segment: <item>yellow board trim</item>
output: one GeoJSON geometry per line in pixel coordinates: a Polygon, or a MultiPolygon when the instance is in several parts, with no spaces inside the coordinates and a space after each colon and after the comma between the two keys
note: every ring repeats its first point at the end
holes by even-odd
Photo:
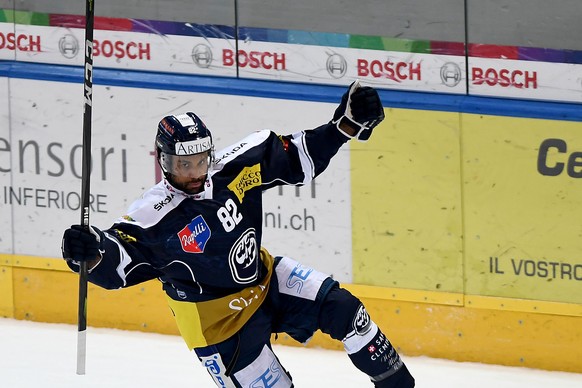
{"type": "Polygon", "coordinates": [[[52,258],[32,256],[22,255],[18,255],[0,254],[0,264],[23,268],[29,268],[44,269],[62,271],[71,271],[64,260],[60,258],[52,258]]]}
{"type": "Polygon", "coordinates": [[[472,295],[467,295],[465,298],[466,302],[465,307],[498,310],[521,312],[549,314],[582,317],[582,304],[575,304],[555,302],[532,300],[506,298],[472,295]]]}
{"type": "MultiPolygon", "coordinates": [[[[361,299],[372,317],[404,356],[422,356],[505,365],[511,365],[582,373],[582,346],[582,306],[572,304],[423,291],[348,284],[344,286],[361,299]]],[[[75,324],[77,317],[77,298],[78,276],[70,271],[61,259],[2,254],[0,260],[0,288],[0,306],[3,316],[42,322],[62,322],[75,324]]],[[[158,281],[150,281],[134,287],[111,291],[89,284],[88,323],[94,327],[104,327],[179,335],[165,296],[158,281]]],[[[342,343],[317,332],[310,343],[309,347],[321,347],[341,350],[342,343]]],[[[291,345],[298,344],[283,333],[273,342],[291,345]]]]}
{"type": "MultiPolygon", "coordinates": [[[[342,284],[342,286],[360,298],[387,300],[394,300],[456,306],[463,306],[471,308],[479,308],[493,310],[498,310],[574,316],[582,316],[582,304],[576,304],[546,301],[508,298],[474,295],[464,295],[460,293],[441,292],[409,289],[393,288],[353,284],[342,284]]],[[[51,270],[71,272],[63,259],[20,255],[0,254],[0,264],[7,268],[12,267],[51,270]]],[[[1,288],[3,283],[0,283],[1,288]]]]}
{"type": "Polygon", "coordinates": [[[13,285],[12,281],[13,275],[12,267],[8,266],[0,265],[0,316],[4,317],[8,317],[12,318],[14,315],[14,298],[13,285]]]}
{"type": "Polygon", "coordinates": [[[422,290],[405,289],[363,285],[349,284],[342,284],[342,287],[348,290],[355,295],[362,298],[366,298],[386,300],[397,300],[414,302],[461,306],[464,304],[464,295],[460,293],[437,292],[422,290]]]}
{"type": "MultiPolygon", "coordinates": [[[[582,317],[472,308],[460,306],[431,304],[405,301],[361,298],[371,317],[380,327],[400,353],[405,356],[425,356],[460,361],[513,366],[582,373],[582,346],[582,317]]],[[[308,347],[342,350],[341,343],[320,332],[316,332],[308,347]]],[[[273,338],[274,343],[301,346],[283,333],[277,339],[273,338]]]]}
{"type": "Polygon", "coordinates": [[[435,292],[422,290],[415,290],[391,288],[364,285],[342,284],[342,286],[360,298],[377,299],[391,301],[403,301],[443,305],[460,306],[471,308],[478,308],[492,310],[502,310],[509,311],[582,317],[582,305],[578,304],[547,301],[508,298],[474,295],[465,295],[458,293],[435,292]]]}

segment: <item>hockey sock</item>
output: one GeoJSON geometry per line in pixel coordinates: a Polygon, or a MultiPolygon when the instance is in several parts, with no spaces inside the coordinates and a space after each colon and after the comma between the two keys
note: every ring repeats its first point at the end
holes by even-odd
{"type": "Polygon", "coordinates": [[[354,321],[353,330],[343,339],[344,347],[354,365],[368,375],[374,383],[377,388],[411,388],[415,385],[414,380],[407,369],[399,355],[390,342],[378,327],[369,317],[363,305],[360,305],[354,321]]]}
{"type": "Polygon", "coordinates": [[[319,328],[333,338],[342,341],[345,349],[353,364],[360,370],[368,375],[377,388],[414,388],[414,380],[396,351],[386,337],[371,319],[361,301],[346,290],[336,286],[329,291],[325,298],[319,318],[319,328]]]}

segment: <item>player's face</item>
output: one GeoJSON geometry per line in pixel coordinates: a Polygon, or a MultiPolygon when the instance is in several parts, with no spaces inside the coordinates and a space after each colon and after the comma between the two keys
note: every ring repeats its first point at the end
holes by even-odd
{"type": "Polygon", "coordinates": [[[172,167],[170,171],[172,183],[175,187],[189,194],[196,194],[203,191],[206,178],[208,171],[210,160],[208,152],[198,154],[185,156],[172,156],[172,167]]]}

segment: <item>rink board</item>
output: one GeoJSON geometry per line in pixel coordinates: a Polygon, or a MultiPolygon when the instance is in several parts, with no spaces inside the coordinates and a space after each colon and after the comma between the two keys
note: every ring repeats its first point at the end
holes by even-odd
{"type": "MultiPolygon", "coordinates": [[[[341,150],[315,186],[271,191],[265,198],[265,243],[274,254],[287,254],[335,277],[364,300],[373,317],[404,353],[559,370],[582,371],[574,361],[580,358],[582,306],[582,262],[580,258],[580,195],[578,186],[581,144],[575,135],[582,130],[581,121],[488,115],[404,108],[386,105],[386,118],[368,143],[352,142],[341,150]]],[[[73,200],[81,185],[74,162],[78,156],[81,86],[74,83],[0,78],[0,121],[0,176],[2,180],[0,207],[0,315],[21,319],[75,323],[78,280],[58,258],[62,230],[79,219],[73,200]]],[[[322,98],[306,93],[294,98],[230,95],[223,90],[191,91],[96,85],[93,147],[97,152],[92,183],[95,199],[92,223],[107,227],[157,176],[152,152],[151,125],[167,112],[189,108],[204,112],[203,119],[217,132],[216,140],[222,147],[255,130],[267,127],[288,134],[326,121],[335,107],[329,96],[322,98]]],[[[158,283],[151,282],[126,290],[106,291],[90,286],[89,325],[177,334],[158,283]]],[[[313,345],[339,347],[330,341],[316,335],[313,345]]]]}
{"type": "Polygon", "coordinates": [[[354,283],[399,288],[463,293],[467,295],[523,299],[582,305],[582,185],[582,155],[581,122],[521,118],[398,109],[389,109],[386,113],[390,123],[374,134],[370,142],[364,144],[355,142],[351,144],[353,257],[354,283]]]}
{"type": "MultiPolygon", "coordinates": [[[[580,325],[581,308],[575,311],[572,305],[547,304],[530,305],[527,301],[512,299],[506,309],[501,306],[510,301],[499,298],[483,297],[478,308],[471,307],[472,297],[463,298],[463,294],[426,292],[358,285],[345,285],[348,289],[361,298],[375,321],[382,327],[398,350],[408,356],[424,355],[438,358],[576,372],[582,372],[579,361],[582,356],[580,325]],[[554,314],[541,314],[535,311],[554,308],[554,314]]],[[[0,298],[0,316],[44,322],[76,323],[78,276],[70,272],[61,260],[37,257],[0,255],[0,290],[4,291],[9,281],[14,299],[0,298]]],[[[179,335],[159,282],[151,281],[128,289],[108,291],[89,284],[88,322],[91,327],[104,327],[179,335]]],[[[320,347],[341,350],[342,344],[318,332],[309,343],[309,347],[320,347]]],[[[287,345],[302,346],[284,334],[272,341],[287,345]]],[[[89,326],[88,337],[92,333],[89,326]]]]}

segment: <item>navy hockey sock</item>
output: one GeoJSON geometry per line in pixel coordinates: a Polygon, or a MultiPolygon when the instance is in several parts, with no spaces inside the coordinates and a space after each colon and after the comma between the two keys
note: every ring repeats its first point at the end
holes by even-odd
{"type": "Polygon", "coordinates": [[[414,380],[397,352],[386,337],[370,318],[364,306],[359,300],[346,290],[335,286],[327,296],[323,305],[320,317],[320,328],[324,333],[328,333],[331,337],[342,341],[345,349],[353,364],[360,370],[368,375],[377,388],[411,388],[415,386],[414,380]]]}
{"type": "Polygon", "coordinates": [[[397,372],[390,376],[382,380],[374,382],[376,388],[410,388],[415,387],[415,381],[414,379],[404,364],[397,372]]]}
{"type": "Polygon", "coordinates": [[[414,380],[405,366],[402,360],[397,352],[375,323],[371,321],[362,304],[354,322],[354,331],[350,332],[343,341],[345,349],[354,365],[368,375],[374,383],[377,388],[410,388],[414,387],[414,380]]]}

